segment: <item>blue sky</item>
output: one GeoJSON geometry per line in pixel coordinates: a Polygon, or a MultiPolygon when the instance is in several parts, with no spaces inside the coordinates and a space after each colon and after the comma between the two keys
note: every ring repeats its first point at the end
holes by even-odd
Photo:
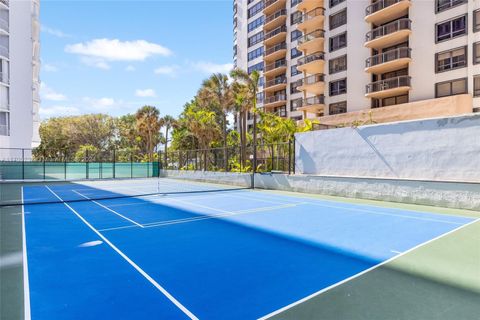
{"type": "Polygon", "coordinates": [[[42,0],[41,5],[41,56],[42,64],[41,115],[43,119],[54,116],[101,112],[113,115],[131,113],[143,105],[153,105],[159,108],[162,115],[169,114],[175,116],[180,113],[184,104],[194,96],[203,79],[213,72],[227,72],[232,66],[232,2],[228,0],[222,1],[72,1],[62,1],[42,0]]]}

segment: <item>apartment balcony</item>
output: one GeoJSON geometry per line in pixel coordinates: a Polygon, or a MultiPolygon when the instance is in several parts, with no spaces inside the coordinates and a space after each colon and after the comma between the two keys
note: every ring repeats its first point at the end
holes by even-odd
{"type": "MultiPolygon", "coordinates": [[[[4,72],[0,72],[0,83],[1,83],[8,86],[9,84],[9,79],[8,74],[4,72]]],[[[0,62],[1,64],[1,60],[0,62]]]]}
{"type": "Polygon", "coordinates": [[[301,37],[297,40],[297,49],[304,52],[305,53],[315,52],[320,51],[324,49],[324,30],[319,29],[305,35],[301,37]]]}
{"type": "Polygon", "coordinates": [[[265,66],[264,71],[263,70],[264,77],[273,77],[281,74],[285,74],[285,73],[287,69],[287,65],[286,60],[279,60],[281,61],[276,61],[265,66]]]}
{"type": "Polygon", "coordinates": [[[370,48],[382,48],[406,41],[411,33],[411,19],[404,18],[392,22],[374,29],[366,34],[366,38],[365,47],[370,48]]]}
{"type": "Polygon", "coordinates": [[[272,30],[282,25],[285,25],[287,16],[287,12],[286,9],[282,9],[272,14],[265,19],[264,25],[263,27],[264,31],[271,30],[272,30]]]}
{"type": "Polygon", "coordinates": [[[399,95],[406,94],[411,88],[411,76],[404,75],[375,82],[371,83],[366,86],[366,92],[365,97],[370,98],[380,98],[391,97],[399,95]]]}
{"type": "Polygon", "coordinates": [[[386,22],[399,18],[406,15],[411,4],[411,0],[379,0],[369,5],[366,9],[366,15],[364,19],[368,23],[379,25],[386,22]]]}
{"type": "Polygon", "coordinates": [[[284,9],[286,6],[286,0],[266,0],[264,4],[264,7],[263,12],[265,16],[268,16],[273,13],[279,11],[277,10],[284,9]]]}
{"type": "Polygon", "coordinates": [[[285,58],[286,56],[287,51],[287,47],[285,42],[283,42],[265,50],[264,55],[264,61],[266,62],[275,61],[281,58],[285,58]]]}
{"type": "Polygon", "coordinates": [[[297,6],[297,10],[307,12],[319,7],[324,7],[324,1],[322,0],[302,0],[297,6]]]}
{"type": "Polygon", "coordinates": [[[297,28],[298,29],[305,33],[308,33],[315,30],[319,29],[323,29],[324,22],[325,16],[324,17],[325,9],[323,8],[316,8],[303,14],[301,21],[298,25],[297,28]]]}
{"type": "Polygon", "coordinates": [[[0,35],[8,35],[9,33],[9,25],[8,21],[2,18],[0,18],[0,35]]]}
{"type": "Polygon", "coordinates": [[[297,62],[297,69],[301,72],[305,72],[311,74],[315,74],[322,73],[324,68],[324,52],[320,51],[303,57],[298,59],[297,62]]]}
{"type": "Polygon", "coordinates": [[[400,69],[407,67],[411,60],[411,49],[407,47],[403,47],[401,48],[393,49],[371,57],[366,60],[366,65],[365,72],[376,74],[380,74],[400,69]]]}
{"type": "Polygon", "coordinates": [[[263,106],[264,106],[265,109],[278,107],[281,106],[286,105],[287,101],[287,99],[286,94],[276,94],[278,95],[268,96],[270,97],[265,97],[263,106]]]}
{"type": "Polygon", "coordinates": [[[304,78],[299,80],[299,85],[297,88],[298,90],[317,95],[323,94],[324,92],[324,75],[323,73],[319,73],[304,78]]]}
{"type": "Polygon", "coordinates": [[[266,81],[263,86],[263,91],[264,93],[280,91],[281,90],[285,90],[287,86],[287,80],[286,76],[282,76],[271,80],[266,81]]]}
{"type": "Polygon", "coordinates": [[[306,112],[315,113],[323,112],[325,105],[325,101],[324,103],[325,98],[324,95],[319,95],[311,97],[302,100],[301,106],[298,107],[297,110],[306,112]]]}
{"type": "Polygon", "coordinates": [[[3,7],[8,9],[9,7],[9,0],[0,0],[0,7],[3,7]]]}
{"type": "Polygon", "coordinates": [[[273,109],[273,113],[277,115],[277,116],[284,117],[284,118],[287,117],[287,111],[286,106],[280,106],[282,107],[277,107],[273,109]]]}
{"type": "Polygon", "coordinates": [[[287,33],[287,26],[283,25],[265,34],[264,39],[264,45],[266,46],[270,46],[281,42],[285,42],[287,33]]]}

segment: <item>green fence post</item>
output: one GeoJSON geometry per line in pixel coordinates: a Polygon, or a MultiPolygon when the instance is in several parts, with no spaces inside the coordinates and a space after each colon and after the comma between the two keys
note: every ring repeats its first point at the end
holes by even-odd
{"type": "Polygon", "coordinates": [[[24,150],[22,147],[22,180],[26,179],[25,178],[25,159],[24,150]]]}
{"type": "Polygon", "coordinates": [[[115,149],[113,149],[113,179],[117,178],[116,177],[115,162],[116,160],[115,157],[116,159],[115,154],[115,149]]]}
{"type": "Polygon", "coordinates": [[[131,171],[130,169],[131,173],[131,179],[133,179],[133,157],[131,153],[130,157],[131,167],[130,165],[131,169],[130,167],[131,171]]]}
{"type": "Polygon", "coordinates": [[[66,149],[64,152],[64,180],[67,180],[67,164],[66,149]]]}
{"type": "Polygon", "coordinates": [[[86,151],[85,164],[86,162],[86,178],[88,181],[89,177],[89,161],[88,148],[86,151]]]}
{"type": "Polygon", "coordinates": [[[45,150],[43,150],[43,180],[47,179],[46,178],[46,165],[45,160],[46,156],[45,154],[45,150]]]}

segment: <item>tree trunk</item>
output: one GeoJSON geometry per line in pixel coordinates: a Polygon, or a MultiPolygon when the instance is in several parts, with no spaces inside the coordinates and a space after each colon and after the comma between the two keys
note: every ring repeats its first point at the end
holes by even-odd
{"type": "Polygon", "coordinates": [[[227,146],[227,124],[226,126],[227,118],[226,113],[223,113],[223,137],[224,155],[224,167],[226,172],[228,171],[227,146]]]}

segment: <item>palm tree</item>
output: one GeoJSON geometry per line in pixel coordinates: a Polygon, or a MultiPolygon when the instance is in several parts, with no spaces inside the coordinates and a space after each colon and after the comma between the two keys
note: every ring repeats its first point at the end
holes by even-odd
{"type": "Polygon", "coordinates": [[[139,133],[141,138],[145,143],[146,147],[145,150],[148,155],[148,158],[150,162],[153,160],[153,154],[155,146],[158,144],[160,137],[160,129],[161,125],[160,120],[160,114],[159,110],[155,107],[151,106],[145,106],[136,111],[135,116],[139,133]]]}
{"type": "Polygon", "coordinates": [[[224,151],[225,170],[227,170],[228,163],[227,158],[227,115],[234,109],[234,94],[227,75],[220,73],[213,74],[201,84],[202,86],[197,95],[200,104],[207,104],[212,105],[221,113],[222,121],[222,136],[224,151]]]}
{"type": "MultiPolygon", "coordinates": [[[[241,128],[242,130],[241,134],[242,148],[242,156],[244,162],[247,154],[245,149],[246,145],[247,120],[247,116],[249,112],[253,112],[253,145],[256,146],[257,140],[257,119],[256,117],[257,111],[256,107],[257,103],[257,94],[259,90],[259,84],[260,74],[256,70],[249,74],[249,73],[243,70],[239,69],[232,70],[230,76],[238,83],[244,86],[242,95],[245,95],[241,99],[243,103],[247,103],[246,108],[241,116],[240,120],[242,124],[241,128]]],[[[255,172],[256,162],[256,153],[254,150],[253,157],[253,169],[255,172]]],[[[238,101],[239,96],[237,96],[237,103],[238,101]]]]}
{"type": "Polygon", "coordinates": [[[167,163],[167,158],[168,160],[167,154],[167,150],[169,134],[170,129],[175,129],[177,126],[177,120],[171,116],[170,115],[166,115],[160,120],[162,128],[163,127],[165,127],[165,137],[164,152],[164,156],[165,166],[167,163]]]}

